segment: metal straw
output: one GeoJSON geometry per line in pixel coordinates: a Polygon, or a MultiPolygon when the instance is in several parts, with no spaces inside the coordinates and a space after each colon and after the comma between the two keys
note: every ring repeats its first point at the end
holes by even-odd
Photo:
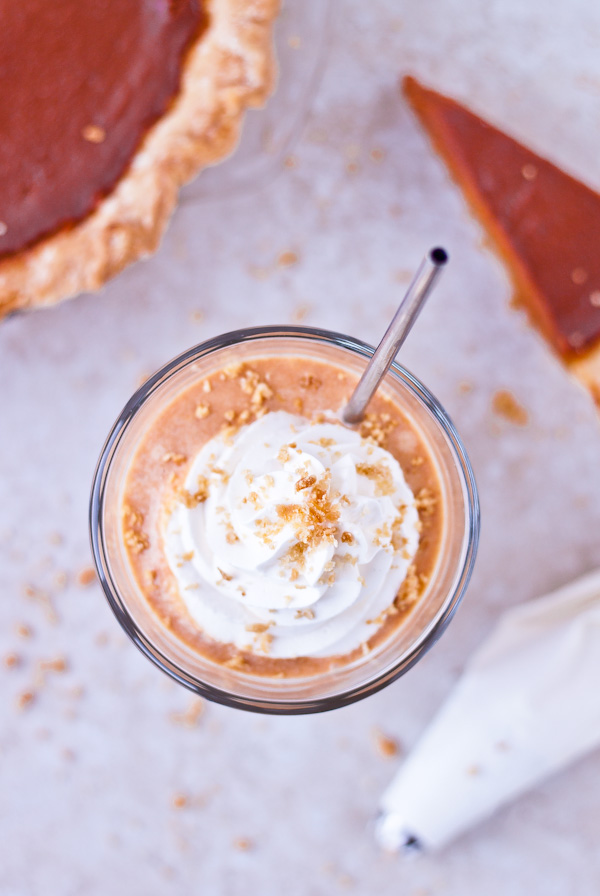
{"type": "Polygon", "coordinates": [[[366,408],[393,361],[397,353],[411,329],[441,271],[448,259],[448,254],[443,248],[435,247],[426,255],[393,318],[384,336],[369,362],[360,380],[342,413],[342,420],[349,425],[360,422],[364,416],[366,408]]]}

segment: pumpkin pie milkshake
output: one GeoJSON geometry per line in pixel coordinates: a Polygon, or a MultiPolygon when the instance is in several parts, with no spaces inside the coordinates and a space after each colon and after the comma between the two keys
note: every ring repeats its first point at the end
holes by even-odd
{"type": "MultiPolygon", "coordinates": [[[[162,659],[175,644],[179,667],[182,658],[203,670],[202,678],[230,690],[232,679],[268,697],[320,692],[321,682],[336,679],[349,683],[398,660],[431,625],[440,609],[439,582],[449,580],[449,543],[465,537],[464,519],[456,528],[456,484],[449,481],[436,422],[436,441],[392,378],[371,401],[368,414],[357,428],[341,423],[341,411],[356,384],[363,360],[345,349],[296,336],[252,340],[176,361],[177,373],[150,391],[122,432],[127,437],[132,424],[137,431],[127,441],[107,511],[111,522],[110,542],[127,611],[143,631],[160,632],[162,659]]],[[[105,576],[102,559],[98,567],[108,595],[112,597],[114,573],[105,576]]]]}

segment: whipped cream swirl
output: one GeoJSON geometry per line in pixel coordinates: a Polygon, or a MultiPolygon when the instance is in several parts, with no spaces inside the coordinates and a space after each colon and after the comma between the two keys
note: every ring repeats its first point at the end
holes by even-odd
{"type": "Polygon", "coordinates": [[[204,445],[191,464],[184,484],[190,500],[177,502],[163,523],[164,550],[183,600],[196,624],[211,638],[276,658],[319,656],[349,652],[371,638],[399,590],[419,544],[419,522],[413,494],[406,483],[400,465],[390,453],[336,422],[315,423],[279,410],[243,427],[232,437],[217,436],[204,445]]]}

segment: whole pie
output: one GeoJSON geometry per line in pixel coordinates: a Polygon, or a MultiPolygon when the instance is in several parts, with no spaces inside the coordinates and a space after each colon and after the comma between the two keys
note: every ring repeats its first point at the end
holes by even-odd
{"type": "Polygon", "coordinates": [[[132,261],[155,250],[176,202],[179,187],[200,169],[224,156],[235,145],[244,109],[262,104],[273,85],[272,25],[278,9],[277,0],[7,0],[0,0],[0,316],[14,310],[51,303],[85,290],[94,290],[132,261]]]}
{"type": "Polygon", "coordinates": [[[600,227],[600,195],[589,187],[453,99],[426,87],[410,76],[403,81],[404,93],[427,131],[436,149],[489,234],[495,247],[507,265],[514,283],[517,303],[525,307],[529,316],[567,367],[587,386],[600,408],[600,252],[598,246],[600,227]]]}

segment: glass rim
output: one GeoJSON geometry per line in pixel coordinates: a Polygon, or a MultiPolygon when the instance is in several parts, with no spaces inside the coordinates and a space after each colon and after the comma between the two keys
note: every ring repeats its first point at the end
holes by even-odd
{"type": "Polygon", "coordinates": [[[338,332],[312,327],[274,325],[239,329],[221,334],[187,349],[162,366],[143,383],[127,402],[112,427],[102,449],[93,478],[89,508],[89,527],[92,552],[99,580],[109,605],[123,630],[140,651],[167,675],[197,695],[226,706],[270,714],[301,714],[321,712],[346,706],[377,692],[403,675],[438,641],[456,612],[471,578],[478,546],[480,522],[480,506],[474,474],[465,448],[451,419],[437,399],[411,372],[394,360],[390,369],[436,420],[450,444],[465,493],[465,552],[453,588],[440,611],[423,630],[410,649],[393,664],[366,681],[335,694],[306,699],[255,698],[232,693],[193,676],[162,653],[134,620],[110,575],[103,529],[104,494],[112,459],[131,420],[154,392],[180,370],[202,357],[237,344],[279,338],[296,338],[335,346],[367,358],[371,357],[375,349],[361,340],[338,332]]]}

